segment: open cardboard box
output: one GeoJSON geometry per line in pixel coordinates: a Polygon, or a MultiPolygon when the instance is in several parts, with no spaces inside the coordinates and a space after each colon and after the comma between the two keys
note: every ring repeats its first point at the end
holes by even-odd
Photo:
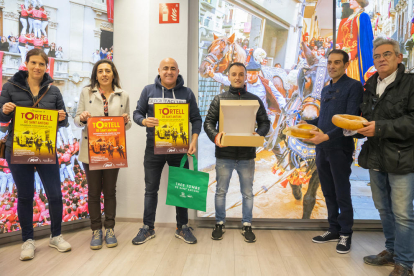
{"type": "Polygon", "coordinates": [[[222,136],[221,143],[224,146],[253,147],[258,147],[263,146],[264,141],[264,137],[257,134],[256,135],[252,134],[255,130],[256,120],[256,114],[260,106],[259,102],[256,100],[221,100],[220,103],[219,132],[224,131],[225,135],[222,136]]]}

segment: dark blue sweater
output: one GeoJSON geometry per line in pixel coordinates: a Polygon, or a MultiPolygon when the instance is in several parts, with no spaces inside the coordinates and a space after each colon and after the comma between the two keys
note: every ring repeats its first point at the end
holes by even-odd
{"type": "Polygon", "coordinates": [[[344,74],[336,83],[332,83],[331,79],[330,84],[324,87],[321,93],[321,98],[320,115],[316,119],[307,121],[307,123],[314,125],[321,129],[326,134],[329,136],[329,140],[322,143],[316,146],[317,148],[332,149],[354,150],[354,145],[353,138],[344,136],[343,133],[343,129],[336,127],[332,122],[332,117],[337,114],[347,114],[360,116],[361,112],[359,107],[362,102],[363,92],[364,91],[361,82],[353,79],[344,74]]]}
{"type": "MultiPolygon", "coordinates": [[[[159,75],[155,79],[154,84],[145,86],[142,92],[135,111],[133,113],[133,119],[138,125],[143,126],[142,121],[147,117],[154,117],[153,103],[189,103],[189,117],[192,127],[192,134],[198,134],[201,132],[202,122],[195,96],[190,88],[184,87],[184,81],[181,75],[178,75],[176,86],[172,89],[167,89],[162,86],[159,75]]],[[[147,146],[154,146],[154,127],[150,128],[146,128],[147,134],[147,146]]]]}

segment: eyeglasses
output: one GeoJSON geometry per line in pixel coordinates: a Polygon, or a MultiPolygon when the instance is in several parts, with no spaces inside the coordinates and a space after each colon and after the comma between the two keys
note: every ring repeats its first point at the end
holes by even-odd
{"type": "Polygon", "coordinates": [[[374,60],[377,60],[381,58],[381,55],[384,59],[389,59],[393,54],[394,53],[390,51],[386,51],[388,52],[384,52],[382,55],[380,54],[376,54],[373,56],[374,60]]]}

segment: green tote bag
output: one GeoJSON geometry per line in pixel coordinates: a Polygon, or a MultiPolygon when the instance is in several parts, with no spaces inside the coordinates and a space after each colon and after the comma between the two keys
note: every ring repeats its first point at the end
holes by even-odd
{"type": "Polygon", "coordinates": [[[208,173],[198,171],[198,163],[195,155],[190,155],[193,157],[194,171],[184,168],[184,165],[187,160],[187,155],[184,155],[181,161],[180,167],[169,166],[169,171],[167,195],[166,204],[169,205],[192,209],[203,211],[206,212],[206,204],[209,175],[208,173]]]}

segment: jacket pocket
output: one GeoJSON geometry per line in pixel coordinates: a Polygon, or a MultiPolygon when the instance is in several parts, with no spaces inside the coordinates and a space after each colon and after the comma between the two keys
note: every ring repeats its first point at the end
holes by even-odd
{"type": "Polygon", "coordinates": [[[384,143],[382,149],[383,155],[382,153],[382,158],[383,168],[386,172],[391,173],[404,174],[409,173],[414,171],[414,150],[412,146],[400,147],[395,144],[391,143],[384,143]]]}
{"type": "Polygon", "coordinates": [[[362,146],[361,151],[358,157],[358,165],[365,169],[369,169],[368,165],[369,147],[369,143],[366,141],[362,146]]]}
{"type": "Polygon", "coordinates": [[[384,102],[384,107],[382,108],[388,116],[389,118],[394,119],[398,118],[402,116],[406,113],[406,108],[407,100],[406,98],[398,97],[394,97],[391,95],[387,95],[384,102]]]}

